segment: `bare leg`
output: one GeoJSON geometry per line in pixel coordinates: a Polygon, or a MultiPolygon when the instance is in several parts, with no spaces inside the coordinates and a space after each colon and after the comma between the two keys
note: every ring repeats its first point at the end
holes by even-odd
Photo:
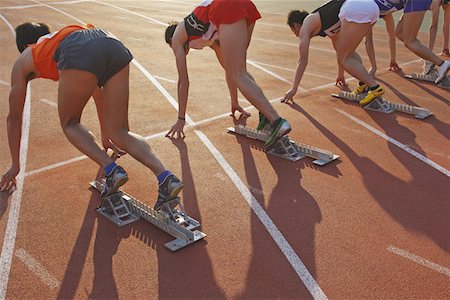
{"type": "Polygon", "coordinates": [[[229,77],[245,97],[262,113],[268,118],[270,122],[274,122],[279,116],[267,99],[261,90],[246,70],[246,62],[247,48],[250,42],[253,27],[248,27],[245,18],[232,24],[222,24],[219,29],[220,40],[225,69],[229,77]]]}
{"type": "Polygon", "coordinates": [[[95,141],[94,138],[85,127],[80,124],[82,111],[97,85],[97,80],[96,76],[89,72],[78,70],[61,70],[60,75],[58,94],[58,109],[61,125],[64,133],[70,142],[77,148],[101,166],[104,167],[113,161],[100,147],[95,141]]]}
{"type": "Polygon", "coordinates": [[[149,168],[155,175],[159,175],[161,172],[165,171],[165,167],[155,155],[144,139],[139,135],[128,130],[128,112],[129,90],[129,65],[120,71],[107,81],[103,88],[105,99],[104,111],[105,115],[104,119],[108,137],[121,149],[123,149],[137,160],[149,168]]]}
{"type": "Polygon", "coordinates": [[[449,32],[450,14],[450,4],[447,4],[443,6],[444,10],[444,20],[442,30],[444,38],[444,43],[443,50],[449,50],[449,32]]]}
{"type": "Polygon", "coordinates": [[[344,67],[347,72],[362,82],[363,82],[370,86],[375,86],[377,83],[364,67],[361,62],[361,59],[355,51],[362,40],[367,34],[372,27],[372,24],[368,23],[360,23],[350,22],[343,20],[341,23],[341,30],[337,48],[338,60],[344,67]]]}
{"type": "Polygon", "coordinates": [[[429,48],[424,45],[417,39],[417,35],[421,25],[424,17],[425,11],[420,12],[413,12],[407,13],[403,15],[402,20],[401,35],[397,35],[404,43],[407,48],[420,57],[426,60],[430,61],[436,65],[439,65],[444,61],[434,54],[429,48]]]}

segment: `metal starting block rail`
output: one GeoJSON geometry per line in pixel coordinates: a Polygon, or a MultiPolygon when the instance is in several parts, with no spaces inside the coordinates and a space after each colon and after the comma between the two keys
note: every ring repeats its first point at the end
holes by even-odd
{"type": "MultiPolygon", "coordinates": [[[[406,75],[403,77],[410,79],[428,82],[435,84],[434,82],[438,76],[438,72],[435,68],[429,75],[418,74],[416,73],[410,75],[406,75]]],[[[440,84],[436,85],[436,86],[447,89],[450,89],[450,76],[447,76],[440,84]]]]}
{"type": "MultiPolygon", "coordinates": [[[[267,152],[268,153],[293,161],[299,160],[307,156],[314,158],[313,163],[321,166],[337,159],[340,156],[328,151],[308,145],[298,143],[292,140],[287,135],[278,140],[272,149],[267,152]]],[[[259,131],[255,129],[241,125],[237,125],[237,126],[226,129],[230,132],[246,136],[246,137],[265,142],[267,141],[269,135],[268,131],[259,131]]]]}
{"type": "MultiPolygon", "coordinates": [[[[363,106],[364,109],[372,110],[389,114],[393,112],[393,111],[397,111],[405,113],[414,115],[417,119],[424,119],[429,116],[433,114],[432,112],[427,109],[415,106],[405,104],[395,103],[390,102],[380,97],[378,97],[367,105],[363,106]]],[[[365,94],[360,94],[356,95],[349,92],[341,92],[338,94],[332,94],[333,97],[352,101],[357,103],[365,97],[365,94]]]]}
{"type": "MultiPolygon", "coordinates": [[[[172,251],[178,250],[206,237],[206,234],[196,229],[201,226],[198,221],[188,216],[184,209],[179,197],[163,205],[161,210],[155,210],[132,196],[122,191],[121,191],[106,197],[102,200],[102,204],[96,211],[118,226],[121,227],[136,221],[142,218],[175,238],[176,239],[164,245],[172,251]]],[[[103,188],[103,182],[94,181],[89,184],[97,190],[101,192],[103,188]]]]}

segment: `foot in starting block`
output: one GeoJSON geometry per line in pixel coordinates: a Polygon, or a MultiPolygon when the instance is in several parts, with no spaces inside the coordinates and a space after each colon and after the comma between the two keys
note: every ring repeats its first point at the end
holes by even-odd
{"type": "MultiPolygon", "coordinates": [[[[96,210],[102,215],[115,224],[120,227],[131,223],[140,219],[143,219],[176,238],[173,241],[166,243],[165,246],[172,251],[178,250],[206,237],[206,234],[196,229],[201,226],[198,221],[190,217],[186,213],[179,197],[176,198],[162,205],[161,210],[154,210],[154,209],[122,191],[108,196],[103,200],[102,205],[96,210]]],[[[92,187],[101,192],[103,188],[103,183],[95,181],[90,183],[92,187]]]]}
{"type": "MultiPolygon", "coordinates": [[[[321,166],[337,159],[340,156],[331,152],[305,144],[301,144],[291,140],[288,136],[282,136],[267,153],[272,154],[291,161],[296,161],[308,156],[315,159],[313,163],[321,166]]],[[[249,138],[265,142],[269,135],[268,131],[261,131],[242,125],[236,125],[238,126],[227,128],[228,132],[243,135],[249,138]]]]}
{"type": "MultiPolygon", "coordinates": [[[[415,73],[410,75],[405,75],[405,78],[421,81],[428,82],[435,84],[435,81],[438,76],[438,72],[435,68],[435,70],[431,71],[431,73],[427,75],[415,73]]],[[[450,76],[447,76],[441,83],[436,86],[438,86],[446,89],[450,89],[450,76]]]]}
{"type": "MultiPolygon", "coordinates": [[[[372,110],[389,114],[394,111],[397,111],[409,114],[413,114],[416,118],[420,119],[424,119],[429,116],[433,114],[432,112],[426,109],[420,107],[403,104],[393,103],[386,100],[381,97],[377,98],[367,105],[363,106],[364,109],[372,110]]],[[[360,97],[361,99],[365,96],[361,94],[357,95],[352,94],[348,92],[341,92],[338,94],[332,94],[333,97],[346,100],[354,101],[359,103],[360,97]]]]}

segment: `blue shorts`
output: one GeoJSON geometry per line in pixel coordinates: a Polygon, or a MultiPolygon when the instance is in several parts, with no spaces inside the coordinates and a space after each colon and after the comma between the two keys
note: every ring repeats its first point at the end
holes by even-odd
{"type": "Polygon", "coordinates": [[[98,86],[102,87],[107,81],[122,69],[127,66],[133,57],[129,50],[118,40],[114,38],[101,29],[96,28],[76,31],[65,37],[54,53],[53,58],[57,63],[57,68],[60,70],[75,69],[87,71],[96,75],[98,82],[98,86]]]}
{"type": "Polygon", "coordinates": [[[405,3],[404,13],[419,12],[426,11],[429,9],[432,2],[432,0],[407,0],[406,5],[405,3]]]}

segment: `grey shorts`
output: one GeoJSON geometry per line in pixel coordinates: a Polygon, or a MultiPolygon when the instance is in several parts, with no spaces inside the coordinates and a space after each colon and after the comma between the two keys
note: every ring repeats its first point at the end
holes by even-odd
{"type": "Polygon", "coordinates": [[[96,28],[76,31],[65,37],[54,53],[53,58],[57,63],[58,70],[77,69],[87,71],[96,75],[98,80],[98,86],[102,86],[113,76],[129,64],[133,57],[129,50],[119,41],[101,29],[96,28]]]}

